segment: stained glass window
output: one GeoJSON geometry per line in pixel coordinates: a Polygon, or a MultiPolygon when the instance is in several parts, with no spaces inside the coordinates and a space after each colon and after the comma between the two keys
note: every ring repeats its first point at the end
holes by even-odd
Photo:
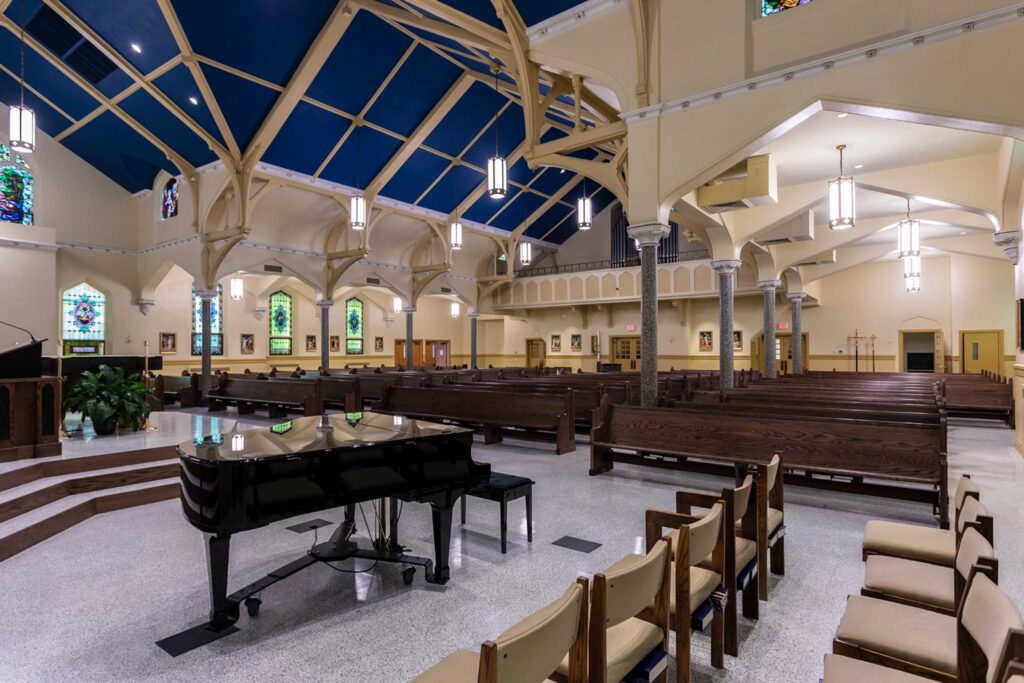
{"type": "Polygon", "coordinates": [[[812,0],[761,0],[761,17],[769,16],[800,5],[809,4],[812,0]]]}
{"type": "Polygon", "coordinates": [[[65,291],[62,296],[62,333],[64,341],[64,354],[69,355],[81,355],[102,354],[105,335],[106,318],[105,314],[106,302],[104,294],[87,284],[81,283],[65,291]]]}
{"type": "Polygon", "coordinates": [[[161,220],[167,220],[175,217],[178,213],[179,200],[178,183],[177,179],[172,177],[167,182],[162,190],[161,205],[161,220]]]}
{"type": "Polygon", "coordinates": [[[346,353],[350,355],[362,355],[363,351],[363,302],[357,298],[351,298],[346,301],[346,353]]]}
{"type": "Polygon", "coordinates": [[[270,300],[269,322],[270,332],[270,355],[292,355],[292,296],[282,291],[277,291],[271,295],[270,300]]]}
{"type": "Polygon", "coordinates": [[[0,221],[30,225],[34,223],[33,204],[33,177],[26,161],[20,154],[13,153],[7,145],[0,143],[0,221]]]}
{"type": "MultiPolygon", "coordinates": [[[[211,355],[224,355],[223,343],[223,285],[218,285],[217,294],[211,301],[211,355]]],[[[202,355],[202,303],[201,298],[196,292],[194,283],[192,289],[192,317],[193,321],[192,340],[192,355],[202,355]]]]}

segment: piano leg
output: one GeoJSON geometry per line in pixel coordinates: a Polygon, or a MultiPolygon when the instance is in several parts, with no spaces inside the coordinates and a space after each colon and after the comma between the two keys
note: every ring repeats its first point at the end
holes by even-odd
{"type": "Polygon", "coordinates": [[[216,631],[222,630],[234,624],[238,618],[238,604],[230,602],[227,597],[228,574],[229,568],[230,534],[224,535],[204,534],[207,547],[207,559],[211,602],[210,625],[216,631]]]}
{"type": "Polygon", "coordinates": [[[435,562],[433,577],[428,577],[429,583],[442,584],[447,583],[450,577],[449,556],[450,551],[453,505],[441,506],[431,503],[435,562]]]}

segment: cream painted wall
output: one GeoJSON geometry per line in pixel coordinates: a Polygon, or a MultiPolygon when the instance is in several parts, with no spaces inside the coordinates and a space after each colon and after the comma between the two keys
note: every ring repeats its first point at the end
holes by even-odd
{"type": "MultiPolygon", "coordinates": [[[[4,223],[0,223],[0,239],[36,240],[45,248],[15,248],[0,246],[0,268],[3,272],[4,282],[2,303],[0,307],[0,319],[28,330],[39,339],[50,338],[44,345],[44,353],[53,353],[56,349],[56,328],[54,323],[57,313],[57,295],[55,291],[56,255],[54,240],[55,231],[51,229],[4,223]]],[[[25,333],[0,325],[0,352],[29,340],[25,333]]]]}

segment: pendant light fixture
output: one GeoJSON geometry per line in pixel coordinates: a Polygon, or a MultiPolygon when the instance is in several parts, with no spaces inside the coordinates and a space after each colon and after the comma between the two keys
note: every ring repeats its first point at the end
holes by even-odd
{"type": "Polygon", "coordinates": [[[903,259],[905,283],[907,292],[919,292],[921,288],[921,260],[920,256],[909,256],[903,259]]]}
{"type": "Polygon", "coordinates": [[[244,295],[243,282],[241,278],[231,278],[229,284],[230,298],[235,301],[239,301],[242,300],[244,295]]]}
{"type": "Polygon", "coordinates": [[[840,172],[838,177],[828,182],[829,196],[829,227],[834,230],[840,230],[853,228],[855,223],[855,183],[852,177],[843,176],[843,155],[846,145],[842,144],[836,147],[840,156],[840,172]]]}
{"type": "Polygon", "coordinates": [[[589,230],[592,226],[592,203],[590,198],[587,194],[586,187],[586,179],[584,176],[583,183],[583,194],[578,198],[577,207],[577,212],[578,228],[581,230],[589,230]]]}
{"type": "Polygon", "coordinates": [[[19,7],[20,47],[20,97],[19,104],[10,107],[9,112],[10,117],[9,136],[11,148],[18,152],[25,153],[33,153],[35,143],[35,113],[25,105],[25,78],[24,55],[25,47],[24,24],[24,0],[20,0],[19,7]]]}
{"type": "Polygon", "coordinates": [[[508,187],[506,159],[500,155],[499,136],[499,117],[501,110],[501,96],[498,84],[499,69],[496,63],[493,67],[495,77],[496,113],[494,118],[495,140],[495,155],[488,160],[487,168],[488,180],[488,196],[495,199],[504,198],[507,194],[508,187]]]}
{"type": "Polygon", "coordinates": [[[462,223],[457,219],[450,224],[450,244],[452,251],[461,250],[462,246],[462,223]]]}
{"type": "Polygon", "coordinates": [[[520,261],[522,265],[529,265],[532,259],[532,244],[528,242],[522,242],[520,245],[520,261]]]}
{"type": "Polygon", "coordinates": [[[907,215],[905,219],[900,221],[898,225],[898,256],[902,259],[909,257],[920,257],[920,221],[911,218],[910,211],[910,201],[908,197],[907,202],[907,215]]]}
{"type": "Polygon", "coordinates": [[[393,313],[398,313],[402,312],[403,308],[403,303],[401,297],[393,297],[393,313]]]}
{"type": "Polygon", "coordinates": [[[457,302],[452,302],[450,306],[450,313],[452,318],[458,318],[460,315],[460,304],[457,302]]]}
{"type": "Polygon", "coordinates": [[[351,198],[350,205],[350,225],[353,230],[362,231],[366,225],[367,212],[366,201],[361,188],[360,175],[361,167],[361,136],[359,132],[358,124],[354,123],[357,127],[353,134],[359,137],[356,138],[356,180],[357,190],[355,195],[351,198]]]}
{"type": "Polygon", "coordinates": [[[907,293],[921,292],[921,277],[918,275],[905,278],[906,288],[907,293]]]}

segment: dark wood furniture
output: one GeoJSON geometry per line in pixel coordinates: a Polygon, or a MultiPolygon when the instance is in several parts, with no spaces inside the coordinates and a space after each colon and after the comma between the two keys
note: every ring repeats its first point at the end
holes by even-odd
{"type": "Polygon", "coordinates": [[[236,406],[239,414],[252,414],[258,407],[267,409],[271,418],[283,418],[290,412],[297,412],[307,416],[318,415],[324,413],[324,391],[323,382],[318,379],[312,382],[304,380],[280,380],[240,379],[225,375],[220,375],[216,387],[211,390],[208,396],[208,410],[212,412],[223,411],[230,405],[236,406]]]}
{"type": "Polygon", "coordinates": [[[61,406],[61,380],[54,376],[43,376],[41,358],[42,342],[33,341],[27,344],[0,353],[0,462],[22,459],[60,455],[62,451],[60,440],[61,406]]]}
{"type": "Polygon", "coordinates": [[[506,554],[507,546],[507,505],[509,501],[525,497],[528,542],[532,542],[532,486],[535,482],[529,478],[492,471],[488,481],[470,490],[461,500],[461,523],[466,524],[466,501],[469,496],[500,503],[500,526],[501,548],[502,554],[506,554]]]}

